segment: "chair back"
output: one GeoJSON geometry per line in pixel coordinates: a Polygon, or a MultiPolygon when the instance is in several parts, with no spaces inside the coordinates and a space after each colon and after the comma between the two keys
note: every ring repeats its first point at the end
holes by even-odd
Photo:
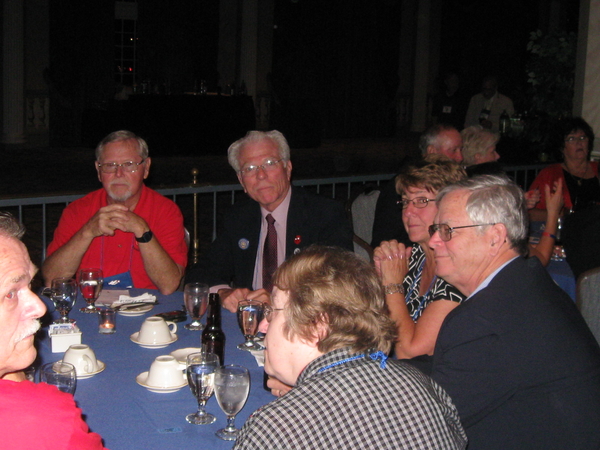
{"type": "Polygon", "coordinates": [[[576,304],[589,327],[598,342],[600,343],[600,266],[583,273],[578,279],[577,284],[577,293],[576,304]]]}
{"type": "Polygon", "coordinates": [[[358,255],[369,261],[371,261],[373,250],[370,244],[372,237],[372,232],[376,205],[380,192],[379,190],[369,190],[361,193],[351,202],[349,212],[354,233],[354,252],[358,255]]]}

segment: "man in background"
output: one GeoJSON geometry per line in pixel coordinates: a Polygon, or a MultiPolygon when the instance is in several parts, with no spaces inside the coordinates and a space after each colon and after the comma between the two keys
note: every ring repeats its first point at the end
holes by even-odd
{"type": "Polygon", "coordinates": [[[498,83],[496,78],[491,75],[483,79],[481,92],[473,96],[470,101],[465,120],[464,127],[478,125],[495,132],[499,132],[499,123],[501,114],[505,112],[510,116],[514,115],[514,108],[512,100],[498,92],[498,83]]]}
{"type": "Polygon", "coordinates": [[[249,199],[235,204],[225,215],[223,225],[209,251],[196,267],[190,268],[185,282],[202,281],[212,286],[212,290],[219,292],[223,307],[235,313],[239,301],[249,299],[268,301],[272,286],[272,276],[276,268],[288,258],[313,243],[335,245],[349,249],[353,248],[351,228],[342,204],[336,201],[312,194],[302,188],[291,186],[292,165],[289,146],[284,136],[278,130],[267,132],[251,131],[243,138],[233,143],[228,150],[228,159],[249,199]]]}
{"type": "MultiPolygon", "coordinates": [[[[371,245],[373,248],[379,246],[380,242],[394,239],[405,244],[409,244],[408,235],[403,226],[401,208],[398,207],[398,202],[401,198],[396,191],[395,178],[384,186],[377,201],[374,220],[371,245]]],[[[451,125],[440,123],[429,128],[420,136],[419,147],[422,157],[432,154],[441,154],[457,162],[462,162],[462,138],[460,133],[451,125]]]]}
{"type": "Polygon", "coordinates": [[[128,131],[118,131],[110,134],[101,141],[96,150],[96,170],[103,187],[70,204],[64,211],[48,249],[48,255],[41,268],[47,286],[54,277],[73,277],[79,269],[86,267],[103,269],[104,281],[112,286],[157,289],[163,294],[168,295],[176,290],[183,276],[187,261],[187,248],[182,214],[176,204],[143,184],[149,174],[151,159],[148,155],[148,146],[143,139],[128,131]]]}

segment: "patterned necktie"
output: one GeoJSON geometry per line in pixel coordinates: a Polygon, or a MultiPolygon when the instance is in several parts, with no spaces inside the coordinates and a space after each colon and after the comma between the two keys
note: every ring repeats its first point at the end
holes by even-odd
{"type": "Polygon", "coordinates": [[[270,292],[272,291],[273,284],[272,283],[272,277],[277,267],[277,233],[274,225],[275,220],[270,213],[266,217],[268,224],[267,236],[265,240],[263,254],[263,288],[270,292]]]}

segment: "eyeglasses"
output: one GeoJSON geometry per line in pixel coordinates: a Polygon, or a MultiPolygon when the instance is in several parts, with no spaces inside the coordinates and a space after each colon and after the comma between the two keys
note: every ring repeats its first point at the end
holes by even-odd
{"type": "Polygon", "coordinates": [[[401,209],[405,209],[407,208],[409,203],[412,203],[414,207],[421,209],[426,207],[427,206],[429,202],[433,202],[437,201],[435,199],[431,199],[424,197],[417,197],[411,200],[405,199],[404,199],[397,201],[397,205],[401,206],[401,209]]]}
{"type": "Polygon", "coordinates": [[[566,138],[565,141],[567,143],[572,143],[578,141],[584,142],[589,140],[588,136],[587,135],[583,135],[581,136],[571,136],[566,138]]]}
{"type": "Polygon", "coordinates": [[[265,319],[269,322],[271,321],[273,312],[276,311],[281,311],[284,309],[282,308],[273,308],[272,306],[268,305],[264,305],[263,310],[263,315],[265,319]]]}
{"type": "Polygon", "coordinates": [[[276,160],[270,159],[265,161],[262,165],[251,165],[247,166],[238,172],[244,177],[252,175],[258,173],[259,169],[261,169],[266,172],[272,171],[284,158],[276,160]]]}
{"type": "Polygon", "coordinates": [[[446,242],[450,241],[452,237],[452,233],[457,229],[484,226],[494,225],[497,223],[487,223],[483,224],[468,225],[466,226],[451,227],[446,224],[434,224],[430,226],[428,230],[430,237],[434,235],[436,231],[439,232],[440,237],[442,241],[446,242]]]}
{"type": "Polygon", "coordinates": [[[127,161],[119,164],[114,162],[110,163],[104,163],[102,164],[98,163],[98,167],[102,173],[116,173],[120,166],[124,172],[131,173],[137,171],[139,166],[145,162],[145,159],[140,162],[127,161]]]}

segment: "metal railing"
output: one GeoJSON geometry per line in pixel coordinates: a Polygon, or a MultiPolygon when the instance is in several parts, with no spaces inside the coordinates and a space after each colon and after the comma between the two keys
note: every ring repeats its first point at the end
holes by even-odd
{"type": "MultiPolygon", "coordinates": [[[[194,218],[201,224],[193,240],[206,247],[216,236],[220,216],[225,208],[236,202],[237,195],[243,191],[239,184],[215,185],[193,185],[158,189],[156,190],[163,195],[169,197],[179,205],[184,215],[186,228],[193,229],[194,218]]],[[[39,255],[41,263],[45,258],[46,249],[63,209],[71,202],[87,194],[86,191],[67,194],[40,196],[28,196],[0,199],[0,209],[12,211],[27,227],[29,240],[25,239],[31,253],[34,246],[32,258],[39,255]]],[[[377,186],[392,179],[395,175],[394,173],[314,179],[294,180],[295,185],[304,187],[317,193],[345,202],[363,190],[366,185],[377,186]]],[[[545,165],[506,167],[507,174],[523,188],[528,188],[536,175],[545,165]]]]}

